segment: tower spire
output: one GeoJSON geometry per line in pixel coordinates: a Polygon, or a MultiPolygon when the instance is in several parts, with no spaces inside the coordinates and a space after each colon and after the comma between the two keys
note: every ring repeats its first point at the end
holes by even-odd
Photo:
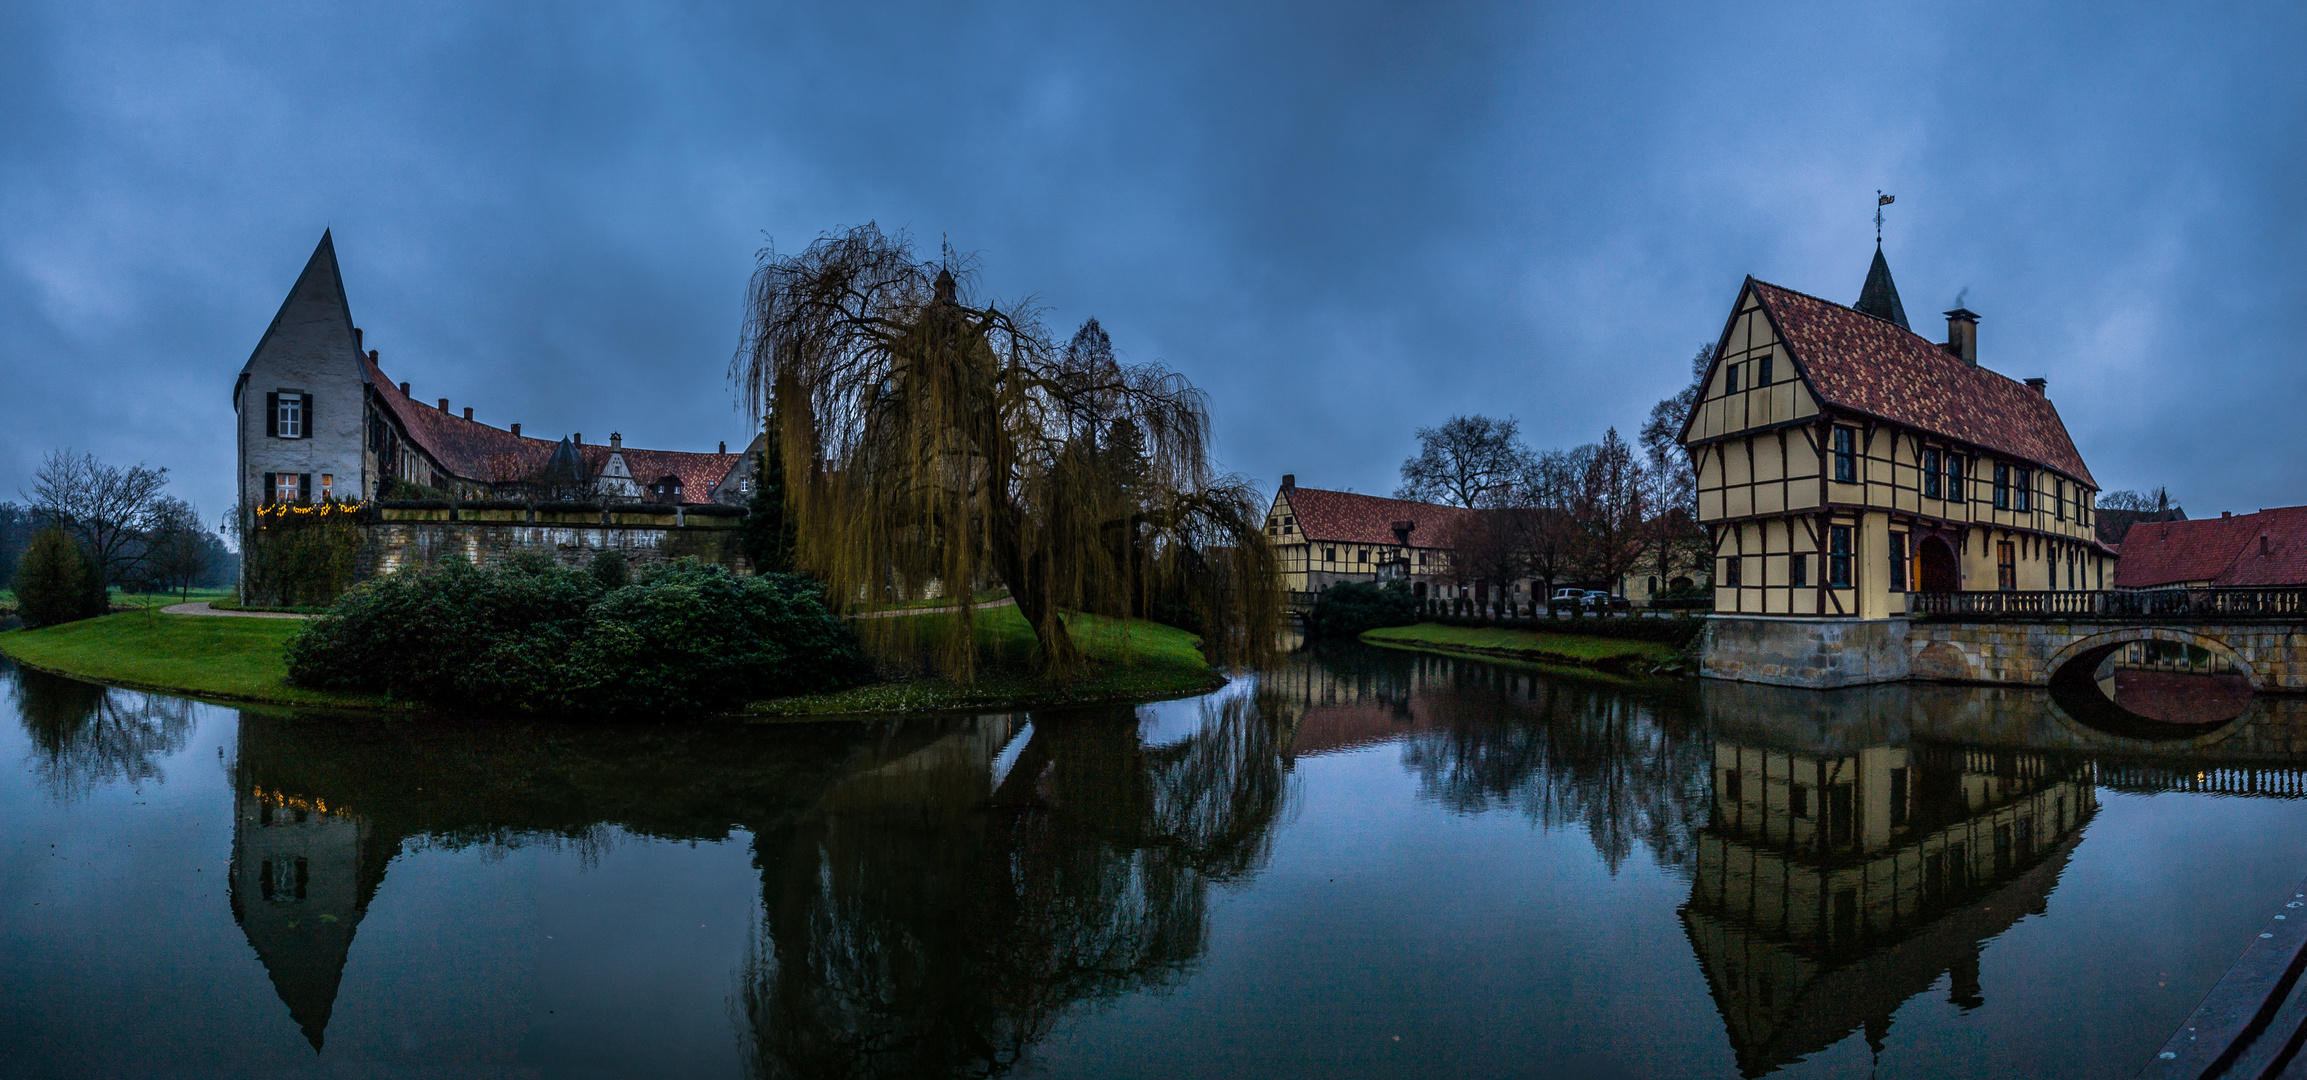
{"type": "Polygon", "coordinates": [[[1911,330],[1883,252],[1878,244],[1859,299],[1853,306],[1857,311],[1895,324],[1902,328],[1911,330]]]}

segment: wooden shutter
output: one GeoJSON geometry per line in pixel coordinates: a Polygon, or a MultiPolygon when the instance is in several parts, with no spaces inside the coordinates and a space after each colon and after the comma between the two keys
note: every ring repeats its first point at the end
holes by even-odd
{"type": "Polygon", "coordinates": [[[315,396],[309,393],[302,395],[302,409],[301,438],[311,438],[314,430],[313,425],[315,396]]]}
{"type": "Polygon", "coordinates": [[[278,407],[279,397],[278,392],[266,393],[265,423],[267,437],[279,437],[279,411],[278,407]]]}
{"type": "Polygon", "coordinates": [[[299,503],[308,504],[312,502],[313,490],[313,477],[311,473],[299,474],[299,503]]]}
{"type": "Polygon", "coordinates": [[[263,474],[264,488],[260,502],[264,504],[270,504],[275,500],[277,473],[267,472],[263,474]]]}

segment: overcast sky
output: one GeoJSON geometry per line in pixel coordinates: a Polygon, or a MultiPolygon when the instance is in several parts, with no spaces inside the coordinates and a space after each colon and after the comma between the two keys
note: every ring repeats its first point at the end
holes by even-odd
{"type": "Polygon", "coordinates": [[[2043,376],[2086,460],[2106,489],[2169,485],[2194,515],[2307,502],[2307,69],[2301,5],[1499,5],[925,5],[381,5],[44,5],[0,4],[0,498],[19,497],[43,451],[66,446],[169,467],[177,490],[214,519],[231,498],[231,384],[325,227],[333,229],[355,318],[391,376],[493,423],[690,450],[748,435],[726,375],[755,253],[868,221],[977,254],[990,297],[1038,300],[1058,337],[1094,315],[1130,359],[1166,362],[1211,394],[1221,464],[1261,481],[1390,492],[1417,429],[1461,412],[1516,416],[1542,448],[1633,430],[1720,330],[1744,274],[1854,302],[1872,252],[1874,191],[1891,191],[1885,247],[1915,329],[1936,336],[1958,293],[1981,315],[1981,362],[2014,377],[2043,376]]]}

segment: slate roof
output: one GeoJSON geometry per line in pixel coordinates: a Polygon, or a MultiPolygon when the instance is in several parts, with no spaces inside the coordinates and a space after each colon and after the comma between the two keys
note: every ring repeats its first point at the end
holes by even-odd
{"type": "Polygon", "coordinates": [[[1814,391],[1828,406],[1883,419],[2041,465],[2097,488],[2050,400],[2019,381],[1968,363],[1918,334],[1851,308],[1750,278],[1749,282],[1814,391]]]}
{"type": "Polygon", "coordinates": [[[1336,491],[1298,487],[1283,490],[1279,496],[1288,500],[1299,533],[1309,541],[1386,545],[1398,544],[1391,524],[1396,521],[1416,522],[1407,545],[1414,548],[1439,548],[1447,546],[1447,536],[1456,523],[1472,515],[1468,509],[1336,491]]]}
{"type": "Polygon", "coordinates": [[[2138,523],[2132,526],[2123,543],[2114,583],[2121,588],[2145,588],[2199,581],[2230,587],[2307,585],[2307,506],[2294,506],[2229,517],[2138,523]],[[2260,538],[2267,539],[2263,555],[2260,538]]]}
{"type": "MultiPolygon", "coordinates": [[[[559,442],[519,435],[411,400],[383,373],[375,361],[363,356],[367,374],[380,401],[399,420],[408,437],[451,474],[466,480],[499,482],[530,479],[546,469],[559,442]]],[[[634,480],[645,488],[668,474],[682,480],[682,504],[711,503],[713,489],[743,456],[735,453],[698,453],[625,447],[620,449],[634,480]]],[[[611,451],[605,444],[591,444],[578,448],[590,476],[598,476],[611,451]]]]}
{"type": "Polygon", "coordinates": [[[1878,247],[1854,309],[1862,313],[1894,323],[1902,329],[1911,329],[1882,250],[1878,243],[1878,247]]]}

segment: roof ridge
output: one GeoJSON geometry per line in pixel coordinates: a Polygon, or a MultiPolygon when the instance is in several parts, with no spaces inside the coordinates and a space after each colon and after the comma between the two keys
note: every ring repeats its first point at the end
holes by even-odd
{"type": "MultiPolygon", "coordinates": [[[[1949,359],[1962,364],[1964,368],[1989,374],[2032,392],[2023,379],[2011,376],[1983,364],[1971,364],[1946,351],[1944,343],[1934,341],[1908,327],[1847,305],[1761,279],[1751,278],[1755,283],[1803,298],[1842,309],[1877,322],[1917,340],[1949,359]]],[[[2047,394],[2042,400],[2050,404],[2047,394]]],[[[2056,403],[2050,403],[2055,411],[2056,403]]]]}

